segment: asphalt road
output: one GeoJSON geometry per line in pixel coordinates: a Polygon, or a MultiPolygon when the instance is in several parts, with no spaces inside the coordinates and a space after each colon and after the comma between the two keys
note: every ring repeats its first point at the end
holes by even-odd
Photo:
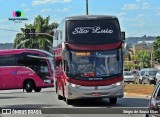
{"type": "MultiPolygon", "coordinates": [[[[73,105],[67,105],[64,100],[58,100],[55,91],[54,93],[54,88],[45,88],[47,89],[43,89],[40,93],[31,92],[33,93],[28,93],[24,92],[21,90],[0,90],[0,108],[3,109],[7,108],[8,109],[21,109],[25,110],[32,109],[37,109],[48,115],[41,115],[42,116],[52,117],[83,117],[97,117],[96,113],[98,113],[98,117],[105,117],[106,115],[102,113],[111,113],[106,116],[117,117],[121,117],[119,116],[126,117],[143,117],[146,115],[142,114],[132,114],[132,111],[129,115],[130,110],[134,110],[135,109],[139,111],[139,109],[144,108],[148,106],[148,98],[136,97],[131,96],[133,97],[124,96],[123,98],[119,98],[117,103],[116,105],[112,105],[110,104],[108,99],[94,99],[76,100],[73,105]],[[121,114],[123,113],[121,112],[126,113],[128,114],[121,114]]],[[[17,117],[17,116],[21,116],[23,115],[19,115],[15,114],[17,115],[11,115],[17,117]]],[[[40,117],[41,116],[40,115],[31,115],[34,116],[40,117]]],[[[9,115],[0,115],[1,116],[11,116],[9,115]]],[[[26,116],[28,115],[24,115],[22,116],[26,116]]]]}

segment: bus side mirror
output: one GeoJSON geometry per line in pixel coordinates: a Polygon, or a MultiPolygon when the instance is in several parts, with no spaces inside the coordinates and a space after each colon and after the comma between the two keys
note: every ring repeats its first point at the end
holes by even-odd
{"type": "Polygon", "coordinates": [[[54,40],[58,40],[58,31],[55,31],[54,38],[54,40]]]}
{"type": "Polygon", "coordinates": [[[125,32],[121,32],[121,38],[124,42],[125,38],[125,32]]]}

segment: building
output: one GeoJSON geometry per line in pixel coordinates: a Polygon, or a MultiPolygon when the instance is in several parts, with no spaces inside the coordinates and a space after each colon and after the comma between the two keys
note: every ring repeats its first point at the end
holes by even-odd
{"type": "Polygon", "coordinates": [[[0,50],[7,49],[13,49],[13,43],[0,43],[0,50]]]}
{"type": "Polygon", "coordinates": [[[137,52],[141,50],[145,50],[149,52],[150,54],[152,50],[152,45],[154,41],[139,41],[138,44],[133,45],[133,49],[132,47],[133,54],[137,54],[137,52]]]}

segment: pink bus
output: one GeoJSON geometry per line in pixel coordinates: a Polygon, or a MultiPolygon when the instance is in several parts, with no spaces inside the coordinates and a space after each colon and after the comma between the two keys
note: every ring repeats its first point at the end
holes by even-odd
{"type": "Polygon", "coordinates": [[[11,50],[0,50],[0,90],[17,89],[25,89],[27,93],[28,92],[32,92],[33,89],[36,92],[40,92],[42,88],[51,87],[53,87],[53,56],[49,53],[45,51],[36,49],[13,49],[11,50]]]}

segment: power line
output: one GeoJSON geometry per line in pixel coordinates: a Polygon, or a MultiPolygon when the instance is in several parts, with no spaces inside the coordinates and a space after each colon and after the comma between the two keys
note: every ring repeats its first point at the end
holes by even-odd
{"type": "Polygon", "coordinates": [[[0,28],[0,30],[9,31],[16,32],[20,32],[20,31],[8,29],[0,28]]]}

